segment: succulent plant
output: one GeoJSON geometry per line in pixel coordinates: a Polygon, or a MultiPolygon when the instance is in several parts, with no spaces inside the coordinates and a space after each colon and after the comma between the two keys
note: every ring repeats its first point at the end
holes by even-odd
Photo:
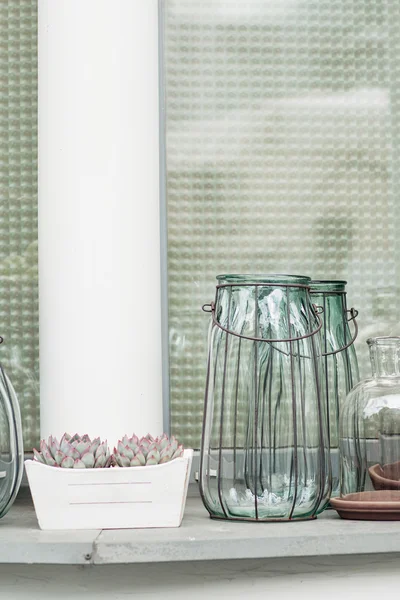
{"type": "Polygon", "coordinates": [[[106,468],[111,466],[112,460],[109,449],[106,442],[101,442],[99,437],[92,441],[88,435],[79,436],[78,434],[71,436],[65,432],[59,443],[55,437],[50,436],[47,442],[41,439],[40,446],[40,451],[33,450],[35,460],[47,465],[64,468],[106,468]]]}
{"type": "Polygon", "coordinates": [[[150,434],[139,439],[134,433],[130,439],[125,435],[118,443],[116,448],[114,448],[113,461],[116,466],[124,467],[143,466],[162,464],[170,461],[183,455],[184,449],[173,436],[170,438],[165,434],[154,439],[150,434]]]}

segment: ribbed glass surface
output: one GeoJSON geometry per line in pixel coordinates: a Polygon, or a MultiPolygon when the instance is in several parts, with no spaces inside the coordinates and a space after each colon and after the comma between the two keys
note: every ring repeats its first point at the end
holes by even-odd
{"type": "Polygon", "coordinates": [[[0,358],[16,390],[21,407],[25,449],[30,450],[39,440],[39,387],[37,261],[37,0],[1,0],[0,5],[0,335],[4,337],[4,342],[0,347],[0,358]]]}
{"type": "Polygon", "coordinates": [[[400,201],[399,197],[400,153],[400,5],[392,0],[252,0],[244,2],[181,0],[168,0],[164,3],[167,119],[167,178],[171,401],[172,430],[186,445],[198,448],[201,430],[206,367],[208,319],[200,307],[214,298],[217,273],[301,273],[317,279],[347,279],[348,305],[359,309],[360,334],[357,348],[362,376],[368,374],[368,357],[364,342],[369,336],[399,334],[399,257],[400,201]]]}

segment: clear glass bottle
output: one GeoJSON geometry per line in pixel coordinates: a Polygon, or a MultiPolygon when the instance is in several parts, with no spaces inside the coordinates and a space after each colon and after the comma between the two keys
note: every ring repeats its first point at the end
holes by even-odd
{"type": "Polygon", "coordinates": [[[341,492],[342,496],[356,492],[367,492],[371,490],[400,490],[400,337],[376,337],[368,340],[372,371],[372,378],[362,381],[351,390],[343,405],[340,421],[341,482],[341,492]]]}
{"type": "Polygon", "coordinates": [[[301,276],[279,275],[220,275],[214,304],[205,306],[212,314],[209,336],[209,350],[201,453],[200,490],[205,505],[212,518],[265,521],[279,521],[314,518],[327,504],[331,488],[330,466],[326,408],[321,391],[321,322],[312,305],[310,297],[309,278],[301,276]]]}
{"type": "Polygon", "coordinates": [[[0,517],[2,517],[8,512],[14,501],[19,489],[23,472],[23,461],[24,457],[21,419],[18,400],[13,387],[2,366],[0,364],[0,517]]]}
{"type": "Polygon", "coordinates": [[[341,407],[348,393],[359,380],[359,368],[354,344],[357,334],[356,316],[358,312],[353,309],[347,310],[346,293],[345,287],[348,282],[341,280],[313,280],[310,284],[312,302],[324,309],[320,317],[323,321],[322,336],[322,344],[324,373],[323,380],[323,391],[327,404],[328,427],[332,470],[332,498],[340,494],[339,427],[339,418],[341,407]],[[354,336],[350,333],[349,322],[353,320],[356,327],[354,336]]]}

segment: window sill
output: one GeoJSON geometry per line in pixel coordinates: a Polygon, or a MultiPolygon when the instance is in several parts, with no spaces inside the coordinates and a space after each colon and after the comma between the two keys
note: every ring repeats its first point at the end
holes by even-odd
{"type": "Polygon", "coordinates": [[[0,563],[41,564],[108,564],[188,561],[253,558],[280,558],[389,553],[400,552],[400,522],[389,522],[345,521],[340,519],[334,511],[327,511],[316,521],[308,522],[263,524],[216,521],[211,520],[198,497],[189,497],[182,526],[175,529],[120,530],[53,532],[41,531],[38,527],[28,488],[24,488],[10,512],[0,521],[0,563]]]}

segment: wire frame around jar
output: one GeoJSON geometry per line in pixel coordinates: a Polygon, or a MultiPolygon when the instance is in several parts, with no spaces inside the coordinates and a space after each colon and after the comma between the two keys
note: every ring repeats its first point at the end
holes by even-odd
{"type": "Polygon", "coordinates": [[[243,276],[220,277],[223,283],[217,286],[215,303],[202,307],[212,315],[209,336],[209,349],[200,469],[200,489],[204,504],[213,518],[263,521],[279,521],[314,518],[327,504],[330,493],[330,467],[327,422],[324,399],[321,393],[321,322],[316,308],[311,305],[308,284],[309,278],[292,276],[272,276],[269,280],[243,276]]]}

